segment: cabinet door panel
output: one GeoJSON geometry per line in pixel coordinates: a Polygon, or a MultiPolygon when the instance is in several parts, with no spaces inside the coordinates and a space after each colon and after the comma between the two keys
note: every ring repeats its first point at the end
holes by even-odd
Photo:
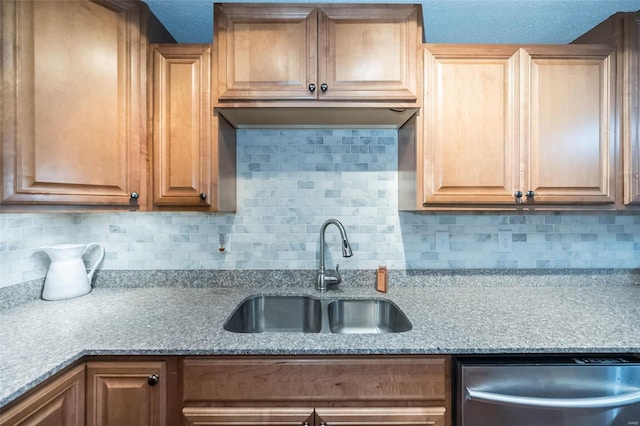
{"type": "Polygon", "coordinates": [[[311,6],[282,6],[216,5],[215,13],[217,26],[215,38],[218,45],[218,66],[219,92],[217,97],[221,100],[244,99],[315,99],[317,91],[313,92],[308,89],[310,82],[319,85],[316,78],[317,72],[317,11],[311,6]]]}
{"type": "Polygon", "coordinates": [[[313,425],[313,407],[304,408],[266,407],[267,408],[243,407],[226,408],[210,407],[187,407],[183,409],[183,414],[186,420],[187,426],[226,426],[230,425],[239,426],[300,426],[304,424],[313,425]]]}
{"type": "Polygon", "coordinates": [[[87,426],[162,426],[166,425],[167,407],[167,378],[165,362],[88,362],[87,367],[87,426]],[[154,387],[148,383],[148,377],[153,374],[158,375],[159,381],[154,387]]]}
{"type": "MultiPolygon", "coordinates": [[[[640,77],[640,14],[627,17],[624,22],[625,40],[626,46],[625,51],[625,71],[626,75],[624,80],[627,88],[624,92],[623,99],[623,138],[624,142],[623,153],[624,163],[625,194],[624,199],[626,204],[640,204],[640,77]]],[[[623,75],[619,71],[618,76],[623,75]]]]}
{"type": "Polygon", "coordinates": [[[130,204],[130,192],[140,192],[140,150],[141,142],[139,48],[140,44],[139,11],[135,4],[116,3],[102,4],[82,0],[62,2],[26,1],[3,1],[3,70],[6,83],[3,93],[4,113],[3,122],[3,155],[4,181],[2,201],[6,203],[105,204],[130,204]]]}
{"type": "Polygon", "coordinates": [[[328,84],[328,91],[320,93],[319,99],[324,100],[353,99],[358,100],[390,100],[415,101],[417,97],[416,70],[417,49],[420,42],[418,38],[418,9],[411,5],[404,6],[394,5],[393,7],[372,5],[363,6],[343,5],[324,5],[319,16],[318,64],[319,68],[319,82],[328,84]]]}
{"type": "Polygon", "coordinates": [[[613,103],[612,54],[609,48],[594,48],[590,46],[567,46],[566,48],[543,47],[526,49],[530,56],[526,58],[525,72],[529,72],[528,97],[529,116],[524,119],[527,127],[524,132],[525,143],[527,147],[529,169],[525,171],[525,188],[535,192],[535,202],[552,203],[613,203],[615,199],[614,186],[615,182],[614,167],[615,162],[614,141],[614,130],[612,124],[613,103]]]}
{"type": "Polygon", "coordinates": [[[211,159],[210,48],[205,46],[183,46],[162,45],[154,47],[154,133],[153,137],[154,205],[189,205],[209,207],[212,199],[211,188],[211,159]],[[199,194],[205,194],[204,200],[199,194]]]}
{"type": "Polygon", "coordinates": [[[354,400],[363,401],[422,401],[446,398],[446,358],[399,357],[336,357],[328,359],[317,358],[273,357],[251,358],[234,357],[184,358],[182,371],[183,389],[182,400],[187,403],[195,403],[207,401],[247,403],[252,401],[261,402],[301,402],[354,400]]]}
{"type": "Polygon", "coordinates": [[[517,80],[518,55],[514,46],[441,46],[433,45],[425,50],[425,87],[424,130],[425,134],[424,165],[424,204],[439,203],[514,203],[513,194],[519,183],[518,115],[517,80]]]}
{"type": "Polygon", "coordinates": [[[367,425],[388,426],[445,426],[445,408],[441,407],[403,407],[399,408],[393,407],[380,408],[372,407],[355,408],[351,407],[349,408],[316,408],[316,418],[315,425],[319,425],[323,423],[333,426],[363,426],[367,425]]]}
{"type": "Polygon", "coordinates": [[[84,364],[71,370],[49,384],[45,385],[34,394],[19,403],[0,415],[0,425],[7,426],[61,426],[84,426],[85,406],[85,377],[84,364]]]}

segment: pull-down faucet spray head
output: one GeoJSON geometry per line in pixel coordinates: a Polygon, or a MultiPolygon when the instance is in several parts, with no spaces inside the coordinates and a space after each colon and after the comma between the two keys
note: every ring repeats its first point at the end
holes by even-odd
{"type": "Polygon", "coordinates": [[[346,234],[345,232],[342,242],[342,256],[346,258],[347,257],[351,257],[353,254],[349,241],[347,239],[346,234]]]}

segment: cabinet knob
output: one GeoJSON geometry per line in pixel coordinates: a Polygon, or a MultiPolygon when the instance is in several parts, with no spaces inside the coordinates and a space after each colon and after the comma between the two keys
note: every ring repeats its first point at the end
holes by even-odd
{"type": "Polygon", "coordinates": [[[320,423],[320,426],[328,426],[327,422],[323,421],[320,423]]]}
{"type": "Polygon", "coordinates": [[[527,190],[526,197],[529,199],[531,199],[535,197],[535,195],[534,191],[529,190],[528,192],[527,190]]]}
{"type": "Polygon", "coordinates": [[[202,200],[206,200],[207,198],[207,194],[205,193],[200,193],[199,198],[202,200]]]}
{"type": "Polygon", "coordinates": [[[308,88],[310,92],[314,92],[316,89],[316,85],[314,83],[310,83],[308,87],[308,88]]]}
{"type": "Polygon", "coordinates": [[[321,89],[321,91],[326,92],[328,89],[328,84],[326,83],[322,83],[320,87],[321,89]]]}
{"type": "Polygon", "coordinates": [[[159,377],[157,374],[153,374],[149,376],[148,375],[147,383],[151,386],[155,386],[159,381],[159,377]]]}
{"type": "Polygon", "coordinates": [[[139,198],[139,194],[137,192],[133,192],[130,194],[130,198],[134,200],[137,200],[139,198]]]}
{"type": "Polygon", "coordinates": [[[517,203],[521,203],[523,202],[522,198],[523,196],[523,192],[521,191],[516,191],[514,194],[515,202],[517,203]]]}
{"type": "Polygon", "coordinates": [[[302,424],[302,426],[309,426],[309,423],[306,421],[305,420],[302,424]]]}

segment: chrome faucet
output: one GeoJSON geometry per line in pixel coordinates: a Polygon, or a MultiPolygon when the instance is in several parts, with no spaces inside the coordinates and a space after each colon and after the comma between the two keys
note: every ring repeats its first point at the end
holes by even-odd
{"type": "Polygon", "coordinates": [[[334,276],[332,272],[325,271],[325,260],[324,256],[325,246],[325,232],[328,225],[333,224],[339,229],[342,241],[342,257],[350,257],[353,255],[351,247],[346,234],[344,226],[336,219],[329,219],[322,224],[320,231],[320,265],[316,285],[316,290],[322,292],[326,291],[329,285],[338,285],[341,281],[341,277],[339,273],[339,265],[336,265],[335,274],[334,276]]]}

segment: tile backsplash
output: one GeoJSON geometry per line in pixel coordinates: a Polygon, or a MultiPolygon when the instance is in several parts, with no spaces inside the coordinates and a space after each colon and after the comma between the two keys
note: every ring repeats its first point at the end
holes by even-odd
{"type": "Polygon", "coordinates": [[[334,130],[238,130],[238,210],[236,214],[172,213],[86,213],[0,214],[0,287],[44,277],[48,263],[46,256],[38,247],[58,243],[99,241],[105,245],[106,255],[101,269],[315,269],[318,263],[319,228],[325,219],[335,217],[345,225],[354,253],[353,258],[340,258],[337,228],[327,228],[327,265],[339,263],[343,269],[374,269],[383,263],[392,269],[546,268],[640,268],[640,215],[619,213],[516,213],[512,214],[478,213],[444,213],[420,214],[397,211],[397,131],[384,129],[334,130]],[[512,231],[511,252],[498,252],[498,230],[512,231]],[[226,253],[219,253],[220,233],[225,237],[226,253]],[[441,241],[436,245],[436,231],[441,241]]]}

